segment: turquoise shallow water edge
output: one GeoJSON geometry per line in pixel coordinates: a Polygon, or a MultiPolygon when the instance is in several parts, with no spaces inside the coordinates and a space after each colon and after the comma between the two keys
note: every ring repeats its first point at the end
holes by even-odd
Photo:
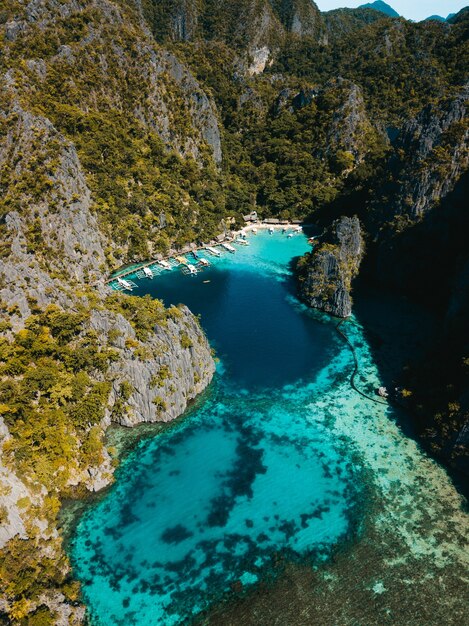
{"type": "MultiPolygon", "coordinates": [[[[467,521],[460,507],[460,499],[442,469],[423,455],[414,442],[402,436],[389,407],[378,406],[350,389],[349,377],[353,362],[350,350],[336,333],[334,321],[308,311],[294,298],[289,262],[309,248],[303,234],[290,239],[280,234],[259,233],[248,246],[214,261],[211,268],[195,278],[172,272],[139,284],[138,294],[150,293],[169,304],[182,301],[201,316],[201,322],[220,359],[213,393],[170,432],[142,442],[117,470],[116,483],[102,500],[90,506],[80,521],[70,548],[75,574],[81,581],[92,626],[186,623],[235,590],[247,593],[265,578],[274,575],[279,554],[289,562],[304,563],[327,576],[328,557],[352,540],[360,544],[362,531],[373,520],[373,532],[384,542],[392,540],[394,563],[387,553],[385,565],[360,582],[372,605],[379,598],[379,612],[393,611],[392,581],[411,560],[417,560],[429,577],[451,564],[451,578],[460,576],[453,569],[467,566],[467,556],[462,547],[467,521]]],[[[353,319],[343,327],[355,347],[361,365],[357,385],[371,395],[380,381],[361,327],[353,319]]]]}

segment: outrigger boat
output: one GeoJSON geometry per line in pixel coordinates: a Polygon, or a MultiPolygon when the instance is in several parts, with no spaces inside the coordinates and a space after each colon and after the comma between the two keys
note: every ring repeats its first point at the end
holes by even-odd
{"type": "Polygon", "coordinates": [[[219,257],[221,256],[221,253],[217,250],[214,248],[210,246],[207,246],[206,249],[212,256],[219,257]]]}
{"type": "Polygon", "coordinates": [[[121,278],[118,278],[117,280],[119,285],[120,285],[126,290],[132,290],[133,288],[132,284],[126,280],[121,278]]]}
{"type": "Polygon", "coordinates": [[[171,270],[171,266],[168,262],[164,260],[160,260],[159,262],[158,260],[158,264],[162,267],[167,270],[171,270]]]}
{"type": "Polygon", "coordinates": [[[179,256],[180,257],[176,257],[176,261],[178,261],[180,265],[179,266],[184,274],[195,275],[198,273],[197,270],[195,266],[190,264],[185,257],[179,256]]]}
{"type": "Polygon", "coordinates": [[[150,268],[146,267],[144,267],[143,270],[144,273],[147,278],[152,278],[154,277],[153,273],[150,268]]]}
{"type": "Polygon", "coordinates": [[[235,253],[236,251],[236,249],[231,245],[227,243],[222,243],[221,246],[231,253],[235,253]]]}
{"type": "Polygon", "coordinates": [[[181,264],[181,269],[184,274],[189,275],[195,275],[199,273],[194,265],[186,264],[181,264]]]}

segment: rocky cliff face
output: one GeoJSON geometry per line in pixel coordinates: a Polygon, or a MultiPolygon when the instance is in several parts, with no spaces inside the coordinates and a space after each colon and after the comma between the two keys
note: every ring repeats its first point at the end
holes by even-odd
{"type": "Polygon", "coordinates": [[[440,332],[436,333],[424,359],[412,365],[402,376],[403,384],[412,392],[408,402],[416,416],[417,430],[428,449],[464,473],[469,473],[467,438],[469,418],[469,386],[466,360],[469,353],[469,338],[467,322],[469,312],[467,272],[469,257],[466,232],[469,226],[467,207],[469,154],[467,113],[468,89],[467,84],[454,96],[427,107],[405,124],[396,142],[397,157],[392,157],[389,166],[392,181],[384,187],[384,197],[378,192],[378,199],[372,203],[367,225],[374,238],[364,270],[380,286],[407,295],[428,306],[441,320],[440,332]]]}
{"type": "Polygon", "coordinates": [[[350,316],[352,311],[351,287],[353,278],[357,275],[364,252],[364,242],[358,218],[342,217],[334,223],[311,253],[307,254],[299,263],[299,274],[300,294],[303,300],[312,307],[338,317],[344,318],[350,316]]]}
{"type": "Polygon", "coordinates": [[[413,220],[418,219],[434,207],[453,189],[455,184],[469,165],[469,129],[467,121],[467,111],[469,96],[469,83],[455,97],[427,107],[415,118],[406,123],[397,142],[396,149],[405,155],[404,162],[400,165],[399,188],[394,209],[397,214],[409,216],[413,220]]]}
{"type": "Polygon", "coordinates": [[[103,272],[105,257],[96,219],[90,211],[91,195],[74,146],[58,133],[48,119],[26,112],[14,98],[2,112],[5,123],[10,120],[6,132],[0,139],[0,166],[2,170],[2,183],[6,192],[3,200],[6,211],[2,216],[0,230],[4,258],[0,271],[0,299],[9,306],[12,328],[19,328],[30,314],[32,305],[46,306],[54,301],[68,307],[72,303],[69,290],[73,285],[96,282],[103,272]]]}
{"type": "MultiPolygon", "coordinates": [[[[166,310],[160,305],[141,304],[140,300],[112,295],[102,281],[108,270],[108,255],[115,245],[111,234],[102,229],[89,181],[92,174],[83,166],[77,148],[43,112],[34,94],[55,92],[57,75],[76,94],[72,104],[85,113],[94,107],[101,111],[110,105],[126,112],[161,137],[167,147],[201,161],[217,163],[221,160],[220,136],[215,106],[185,65],[153,44],[145,30],[126,24],[118,7],[107,1],[59,3],[40,1],[19,6],[15,18],[0,26],[8,43],[2,62],[34,35],[36,43],[60,26],[60,19],[75,16],[75,29],[92,10],[95,21],[87,36],[41,53],[44,58],[28,59],[28,48],[24,52],[25,62],[17,66],[12,59],[10,69],[0,76],[0,343],[0,558],[6,564],[0,573],[0,616],[17,625],[32,615],[47,614],[50,624],[80,624],[85,614],[67,580],[71,570],[62,548],[56,517],[62,495],[100,490],[111,482],[115,464],[104,444],[104,432],[112,421],[129,427],[142,422],[168,421],[178,417],[213,378],[214,364],[209,345],[196,319],[187,308],[166,310]],[[16,420],[18,392],[26,375],[36,376],[43,388],[31,402],[23,397],[22,405],[30,419],[43,420],[45,429],[40,435],[29,467],[22,464],[20,450],[28,438],[24,418],[16,420]],[[59,401],[45,390],[48,369],[55,372],[52,378],[82,381],[84,398],[91,398],[85,421],[79,424],[65,408],[71,401],[70,386],[59,401]],[[60,360],[61,347],[44,321],[41,332],[35,325],[48,312],[65,320],[81,319],[79,333],[70,335],[70,349],[81,355],[73,367],[60,360]],[[45,342],[53,341],[55,349],[35,352],[21,367],[12,355],[26,337],[37,337],[40,332],[45,342]],[[56,433],[64,447],[54,462],[41,448],[56,433]],[[35,571],[36,583],[19,593],[16,586],[20,571],[35,571]],[[78,85],[92,65],[95,79],[88,89],[78,85]],[[134,93],[131,74],[138,67],[140,79],[134,93]],[[114,46],[108,46],[109,29],[115,30],[114,46]],[[98,366],[92,355],[106,357],[98,366]]],[[[58,115],[71,115],[71,105],[66,105],[58,115]]]]}
{"type": "Polygon", "coordinates": [[[170,40],[180,42],[213,41],[223,42],[234,48],[244,57],[247,53],[249,60],[246,66],[248,73],[252,75],[263,72],[268,62],[288,35],[311,38],[320,41],[324,31],[322,16],[316,4],[311,0],[242,0],[235,2],[216,3],[211,0],[179,0],[167,6],[163,3],[155,3],[151,6],[143,5],[142,11],[160,41],[170,40]]]}
{"type": "Polygon", "coordinates": [[[272,6],[276,14],[287,31],[300,36],[314,37],[317,41],[322,27],[322,18],[319,10],[316,4],[311,0],[291,0],[286,2],[282,0],[270,0],[272,6]]]}
{"type": "Polygon", "coordinates": [[[144,341],[139,341],[135,331],[127,320],[122,316],[106,310],[91,312],[90,328],[108,341],[119,354],[119,359],[111,365],[106,374],[106,379],[112,381],[112,389],[109,397],[108,420],[126,426],[132,426],[144,422],[171,421],[183,413],[191,401],[206,388],[214,373],[214,363],[207,340],[196,319],[187,308],[183,306],[175,318],[170,318],[164,325],[156,326],[154,332],[144,341]],[[129,389],[124,404],[120,403],[123,383],[129,389]],[[146,358],[139,358],[143,348],[146,353],[146,358]]]}
{"type": "MultiPolygon", "coordinates": [[[[58,76],[74,76],[63,84],[64,90],[71,90],[69,102],[85,111],[117,107],[140,119],[150,128],[155,129],[166,144],[183,155],[191,155],[200,161],[204,146],[209,146],[216,163],[221,161],[220,137],[216,107],[189,70],[171,54],[157,47],[144,20],[138,23],[129,6],[118,6],[105,0],[82,0],[65,5],[55,1],[30,4],[18,11],[13,19],[0,27],[11,45],[4,50],[7,64],[11,52],[34,38],[51,38],[55,27],[71,19],[75,20],[75,32],[86,36],[63,36],[64,43],[56,47],[52,44],[39,59],[35,58],[34,50],[25,49],[25,57],[31,56],[24,68],[15,67],[8,72],[7,80],[17,93],[34,103],[34,94],[39,90],[50,89],[52,94],[56,90],[49,84],[58,76]],[[81,84],[91,70],[93,74],[93,84],[82,90],[81,84]],[[139,75],[138,81],[128,78],[139,75]],[[182,124],[181,112],[185,118],[182,124]]],[[[190,28],[180,23],[180,29],[190,28]]]]}
{"type": "Polygon", "coordinates": [[[336,155],[335,158],[342,161],[341,165],[345,170],[352,169],[364,159],[373,141],[377,139],[377,129],[371,124],[366,111],[362,93],[359,86],[348,80],[339,77],[328,82],[318,94],[318,101],[323,100],[333,112],[331,119],[326,128],[326,142],[325,154],[330,155],[336,155]]]}
{"type": "Polygon", "coordinates": [[[389,171],[393,173],[391,182],[384,186],[384,198],[378,190],[376,199],[372,202],[367,224],[375,239],[373,262],[380,281],[397,289],[412,290],[422,295],[430,288],[428,266],[434,266],[435,250],[448,250],[449,257],[443,254],[433,274],[437,284],[446,286],[446,300],[450,283],[449,275],[454,273],[452,262],[464,245],[459,235],[457,223],[464,224],[465,218],[458,198],[462,193],[456,189],[466,175],[469,164],[469,130],[467,116],[469,89],[467,84],[456,96],[426,108],[415,118],[406,123],[396,142],[396,150],[389,163],[389,171]]]}

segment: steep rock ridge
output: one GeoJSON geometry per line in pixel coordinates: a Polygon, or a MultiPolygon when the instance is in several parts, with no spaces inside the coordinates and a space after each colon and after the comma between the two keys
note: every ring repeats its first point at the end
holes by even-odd
{"type": "Polygon", "coordinates": [[[409,216],[413,220],[418,219],[433,207],[453,189],[456,182],[469,165],[469,129],[467,121],[467,112],[469,96],[469,83],[467,83],[456,97],[438,104],[428,106],[415,118],[405,125],[397,142],[397,150],[403,150],[405,159],[398,182],[399,188],[395,210],[397,214],[409,216]]]}
{"type": "Polygon", "coordinates": [[[168,319],[167,323],[155,327],[155,331],[143,342],[139,341],[136,333],[129,322],[121,315],[105,310],[92,312],[90,320],[90,328],[108,339],[121,357],[110,366],[106,374],[107,380],[112,380],[112,387],[109,399],[109,420],[125,426],[132,426],[144,422],[171,421],[183,413],[187,407],[188,403],[204,390],[214,374],[214,364],[208,343],[196,319],[186,307],[178,309],[177,316],[168,319]],[[123,407],[120,403],[122,384],[130,385],[128,396],[123,407]],[[146,359],[137,356],[144,349],[146,353],[146,359]],[[116,339],[109,339],[117,335],[116,339]]]}
{"type": "Polygon", "coordinates": [[[25,110],[14,100],[2,113],[3,119],[10,120],[6,134],[0,137],[0,167],[2,171],[1,181],[4,194],[2,199],[3,211],[0,228],[3,262],[0,271],[0,299],[10,307],[10,321],[17,329],[31,313],[31,306],[45,306],[55,301],[69,307],[71,301],[68,291],[70,286],[86,282],[94,284],[103,271],[105,258],[96,219],[90,212],[91,195],[74,146],[61,135],[46,118],[33,115],[25,110]],[[58,290],[54,277],[62,278],[63,283],[58,290]]]}
{"type": "Polygon", "coordinates": [[[215,0],[178,0],[174,2],[142,2],[143,13],[159,41],[164,41],[169,38],[175,41],[216,40],[225,42],[236,48],[250,51],[268,44],[279,35],[277,31],[283,29],[268,0],[241,0],[234,2],[219,3],[215,0]]]}
{"type": "Polygon", "coordinates": [[[287,32],[302,36],[312,37],[317,39],[322,26],[322,20],[320,12],[316,4],[311,0],[269,0],[276,14],[285,28],[287,32]]]}
{"type": "MultiPolygon", "coordinates": [[[[13,51],[25,46],[24,55],[32,56],[24,71],[14,66],[12,77],[24,97],[34,104],[36,92],[48,90],[65,104],[73,104],[83,111],[116,109],[134,115],[156,131],[167,145],[183,155],[191,155],[200,161],[207,145],[217,163],[221,160],[220,136],[216,107],[187,68],[172,55],[158,48],[144,25],[138,25],[128,6],[117,6],[105,0],[76,0],[72,3],[64,5],[54,0],[42,1],[35,2],[34,11],[29,4],[3,27],[13,51]],[[38,51],[42,58],[34,59],[34,47],[31,51],[26,46],[30,39],[54,37],[47,31],[55,29],[58,13],[64,26],[72,24],[75,31],[72,37],[64,31],[63,44],[38,51]],[[82,84],[90,71],[94,74],[93,84],[82,90],[82,84]],[[57,79],[64,76],[68,77],[61,86],[57,85],[57,79]]],[[[10,51],[7,46],[6,55],[7,64],[10,51]]]]}
{"type": "Polygon", "coordinates": [[[299,272],[299,284],[301,297],[311,307],[342,318],[350,316],[352,311],[352,302],[350,293],[353,278],[357,275],[364,252],[364,242],[358,217],[349,218],[343,217],[334,222],[315,249],[300,260],[298,268],[299,272]]]}
{"type": "Polygon", "coordinates": [[[196,36],[198,25],[200,4],[198,0],[183,0],[179,4],[174,2],[170,15],[170,26],[172,38],[176,41],[192,41],[196,36]]]}
{"type": "Polygon", "coordinates": [[[317,95],[319,102],[324,102],[327,108],[333,112],[326,129],[325,153],[329,156],[333,155],[342,169],[347,170],[352,169],[363,161],[372,144],[378,142],[378,130],[370,123],[365,107],[362,92],[359,86],[348,80],[339,77],[328,82],[322,90],[317,95]]]}
{"type": "Polygon", "coordinates": [[[320,11],[312,0],[240,0],[221,3],[214,0],[178,0],[174,2],[140,1],[142,10],[153,32],[159,41],[169,40],[179,42],[216,41],[225,43],[238,51],[243,58],[246,72],[251,76],[262,73],[276,52],[289,34],[300,37],[310,37],[317,41],[321,39],[323,32],[323,23],[320,11]]]}
{"type": "MultiPolygon", "coordinates": [[[[452,236],[457,235],[457,220],[465,220],[460,209],[454,207],[454,201],[446,202],[457,185],[464,177],[469,166],[469,134],[467,116],[469,89],[467,84],[455,97],[425,108],[417,117],[406,123],[396,143],[396,151],[400,156],[392,156],[389,163],[389,169],[392,173],[391,181],[384,187],[384,199],[380,192],[372,203],[368,218],[368,228],[374,235],[376,242],[376,257],[373,256],[376,272],[389,285],[406,290],[416,290],[422,294],[429,287],[426,269],[435,248],[450,249],[452,236]],[[413,239],[418,243],[418,253],[414,254],[410,267],[408,261],[413,239]]],[[[440,282],[450,285],[438,271],[440,282]]],[[[447,267],[447,263],[440,263],[441,267],[447,267]]]]}
{"type": "MultiPolygon", "coordinates": [[[[23,498],[36,499],[27,487],[12,470],[4,465],[2,455],[0,450],[0,512],[1,516],[0,533],[0,550],[4,547],[11,538],[17,536],[23,539],[27,538],[24,522],[22,518],[21,509],[18,504],[23,498]]],[[[0,441],[2,449],[9,436],[9,432],[2,418],[0,418],[0,441]]]]}
{"type": "MultiPolygon", "coordinates": [[[[190,105],[190,115],[193,128],[197,129],[200,134],[200,138],[210,147],[214,161],[219,165],[222,159],[221,136],[218,121],[216,106],[203,90],[200,84],[182,63],[172,53],[166,52],[162,56],[163,63],[161,67],[162,72],[167,71],[183,92],[190,105]]],[[[200,142],[192,141],[187,144],[183,153],[192,155],[197,159],[201,158],[200,149],[200,142]]],[[[166,140],[170,143],[170,135],[166,140]]],[[[158,93],[156,88],[154,93],[158,93]]]]}

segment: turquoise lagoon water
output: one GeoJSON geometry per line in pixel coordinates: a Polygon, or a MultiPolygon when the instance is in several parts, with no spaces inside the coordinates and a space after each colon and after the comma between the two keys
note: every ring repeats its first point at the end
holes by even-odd
{"type": "MultiPolygon", "coordinates": [[[[309,248],[305,237],[259,234],[248,247],[239,247],[236,254],[213,260],[213,267],[196,277],[183,276],[176,271],[139,283],[140,294],[148,292],[170,304],[182,301],[198,314],[220,360],[213,393],[174,430],[143,443],[121,466],[114,489],[80,521],[73,547],[73,561],[94,624],[178,624],[230,590],[234,582],[247,586],[259,579],[281,551],[293,559],[304,557],[323,561],[332,547],[349,533],[355,492],[352,466],[339,441],[333,439],[323,424],[313,424],[304,418],[304,386],[313,381],[343,347],[330,322],[313,317],[293,297],[289,263],[309,248]]],[[[311,397],[321,391],[311,388],[311,397]]]]}
{"type": "MultiPolygon", "coordinates": [[[[421,454],[414,442],[403,437],[387,407],[373,403],[352,390],[348,382],[353,360],[349,349],[335,331],[335,322],[305,309],[295,298],[289,263],[309,248],[303,234],[290,239],[280,234],[260,233],[250,238],[250,246],[212,260],[212,267],[196,277],[183,276],[176,271],[139,283],[138,294],[150,293],[169,304],[183,302],[197,314],[220,360],[217,375],[205,399],[171,430],[139,444],[118,470],[115,484],[101,501],[91,506],[79,522],[70,550],[75,574],[81,582],[91,626],[184,624],[229,594],[252,588],[256,582],[275,575],[278,558],[325,567],[331,552],[356,537],[364,507],[361,489],[363,467],[380,494],[375,523],[382,546],[373,551],[369,580],[358,581],[370,598],[361,604],[373,608],[372,623],[378,623],[376,597],[386,604],[395,581],[408,580],[410,602],[414,602],[411,573],[416,571],[416,585],[421,583],[419,570],[407,560],[428,558],[441,580],[441,569],[461,561],[461,538],[451,537],[460,525],[460,503],[441,469],[421,454]],[[433,495],[443,486],[441,499],[433,495]]],[[[362,365],[357,384],[371,394],[380,381],[360,325],[352,322],[346,326],[362,365]]],[[[403,605],[405,592],[400,587],[395,594],[397,605],[403,605]]],[[[346,562],[345,577],[354,574],[346,562]]],[[[360,623],[354,614],[349,623],[360,623]]]]}

